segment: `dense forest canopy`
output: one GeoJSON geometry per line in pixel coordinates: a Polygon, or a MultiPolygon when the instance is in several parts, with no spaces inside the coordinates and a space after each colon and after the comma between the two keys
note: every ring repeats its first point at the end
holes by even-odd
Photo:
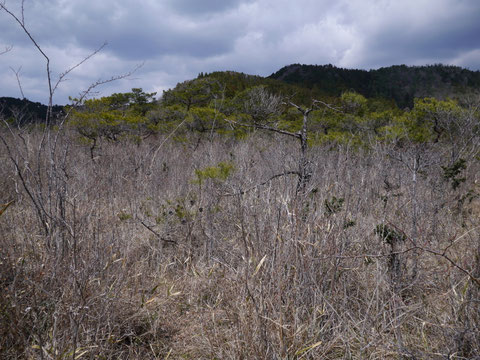
{"type": "MultiPolygon", "coordinates": [[[[0,115],[7,119],[15,119],[15,122],[23,124],[34,123],[39,123],[45,120],[47,112],[47,106],[38,102],[32,102],[27,99],[20,99],[9,97],[0,97],[0,115]]],[[[51,111],[55,114],[59,114],[63,111],[63,106],[55,105],[51,111]]]]}
{"type": "Polygon", "coordinates": [[[329,96],[339,96],[342,92],[353,90],[369,98],[376,98],[393,99],[400,108],[412,107],[415,98],[432,97],[443,99],[447,97],[458,96],[478,91],[480,87],[480,71],[472,71],[459,67],[439,64],[424,66],[411,66],[401,65],[386,67],[371,71],[339,68],[332,65],[326,65],[322,66],[293,64],[285,67],[271,75],[270,78],[284,81],[290,84],[300,85],[329,96]]]}

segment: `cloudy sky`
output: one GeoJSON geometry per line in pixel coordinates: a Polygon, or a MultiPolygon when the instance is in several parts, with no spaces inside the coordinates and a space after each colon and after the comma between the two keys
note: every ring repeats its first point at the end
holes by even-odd
{"type": "MultiPolygon", "coordinates": [[[[440,63],[457,65],[480,71],[480,1],[476,0],[74,0],[24,0],[24,24],[46,54],[51,58],[52,81],[56,81],[59,74],[77,63],[103,44],[108,43],[99,53],[69,74],[56,91],[54,102],[61,104],[68,103],[68,96],[76,96],[93,82],[127,73],[141,65],[139,69],[128,78],[98,87],[94,96],[106,96],[114,92],[125,92],[136,86],[160,93],[182,81],[194,78],[201,72],[231,70],[266,76],[289,64],[329,64],[349,68],[371,69],[398,64],[417,65],[440,63]]],[[[12,46],[10,51],[0,56],[0,96],[22,97],[15,72],[19,74],[25,96],[33,101],[47,102],[44,60],[15,21],[5,11],[0,11],[0,53],[12,46]]],[[[0,0],[10,10],[21,18],[21,0],[0,0]]]]}

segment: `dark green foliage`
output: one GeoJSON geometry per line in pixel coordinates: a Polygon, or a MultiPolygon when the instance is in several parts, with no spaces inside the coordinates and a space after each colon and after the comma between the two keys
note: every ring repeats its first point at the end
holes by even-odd
{"type": "Polygon", "coordinates": [[[169,133],[175,129],[185,118],[187,114],[186,110],[182,106],[176,105],[170,106],[158,106],[153,110],[146,114],[146,118],[148,119],[147,126],[152,132],[157,133],[169,133]]]}
{"type": "Polygon", "coordinates": [[[149,122],[145,115],[155,107],[153,99],[155,93],[145,93],[142,89],[134,88],[130,93],[115,93],[110,96],[97,99],[90,99],[83,101],[81,107],[68,109],[67,110],[72,113],[69,119],[69,124],[80,136],[81,140],[90,145],[90,149],[92,160],[94,157],[94,150],[99,139],[107,139],[111,141],[116,141],[124,138],[128,138],[138,144],[142,138],[150,133],[154,128],[149,122]]]}
{"type": "Polygon", "coordinates": [[[344,224],[343,227],[345,229],[352,227],[356,225],[356,221],[349,219],[347,219],[344,224]]]}
{"type": "Polygon", "coordinates": [[[317,91],[326,95],[338,97],[344,92],[353,89],[362,94],[367,94],[369,81],[369,76],[367,71],[361,70],[354,70],[338,68],[330,64],[321,66],[293,64],[285,67],[270,76],[270,78],[281,80],[291,84],[298,84],[317,91]]]}
{"type": "Polygon", "coordinates": [[[177,104],[184,106],[188,112],[193,107],[198,107],[207,106],[213,99],[217,99],[221,97],[221,84],[215,79],[204,76],[203,77],[187,81],[180,83],[174,88],[164,92],[162,98],[163,104],[169,106],[177,104]]]}
{"type": "Polygon", "coordinates": [[[117,214],[118,218],[122,221],[126,221],[132,219],[133,216],[130,214],[123,211],[121,211],[121,212],[117,214]]]}
{"type": "Polygon", "coordinates": [[[406,240],[406,235],[392,228],[392,227],[382,223],[377,225],[374,231],[376,235],[377,235],[383,240],[387,243],[391,245],[398,242],[402,242],[406,240]]]}
{"type": "Polygon", "coordinates": [[[325,207],[325,211],[327,215],[331,215],[339,212],[342,210],[344,202],[344,198],[338,198],[334,196],[329,200],[330,199],[325,199],[324,203],[325,207]]]}
{"type": "Polygon", "coordinates": [[[466,178],[464,177],[460,177],[460,175],[466,168],[466,160],[461,158],[450,166],[442,166],[443,172],[443,176],[445,180],[451,182],[452,189],[455,190],[459,187],[461,183],[465,182],[466,178]]]}
{"type": "Polygon", "coordinates": [[[236,167],[232,163],[226,162],[221,162],[214,166],[210,166],[203,169],[199,169],[195,170],[195,174],[196,178],[193,182],[201,185],[208,179],[221,182],[225,181],[234,171],[236,167]]]}
{"type": "Polygon", "coordinates": [[[124,94],[113,94],[116,95],[121,95],[124,101],[122,106],[128,106],[131,111],[139,115],[144,116],[151,110],[155,108],[155,101],[154,103],[156,92],[150,93],[146,93],[140,88],[132,88],[132,92],[124,94]]]}
{"type": "Polygon", "coordinates": [[[258,76],[251,75],[230,71],[225,71],[223,72],[215,72],[208,74],[204,74],[204,77],[214,79],[220,83],[223,87],[224,95],[226,99],[232,99],[247,91],[252,88],[260,86],[264,87],[271,94],[285,96],[294,102],[301,105],[309,105],[312,98],[324,98],[321,93],[315,91],[315,89],[310,89],[306,87],[288,83],[283,81],[274,79],[269,77],[265,78],[258,76]]]}
{"type": "Polygon", "coordinates": [[[427,66],[410,66],[402,65],[387,67],[369,71],[363,70],[338,68],[331,65],[306,65],[295,64],[284,67],[270,76],[270,78],[284,81],[290,84],[296,84],[313,90],[321,95],[338,97],[345,91],[353,90],[366,97],[373,98],[393,99],[399,108],[413,107],[415,98],[429,96],[442,98],[446,96],[461,95],[472,92],[480,87],[480,71],[472,71],[458,67],[438,64],[427,66]]]}
{"type": "MultiPolygon", "coordinates": [[[[47,106],[37,102],[32,102],[26,99],[20,99],[8,97],[0,97],[0,117],[3,117],[17,126],[33,123],[40,123],[45,121],[47,112],[47,106]]],[[[55,118],[62,114],[63,106],[54,105],[52,109],[53,117],[55,118]]]]}

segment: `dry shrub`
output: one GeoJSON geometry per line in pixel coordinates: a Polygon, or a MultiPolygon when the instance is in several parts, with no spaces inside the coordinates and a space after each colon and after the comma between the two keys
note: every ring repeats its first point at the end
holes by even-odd
{"type": "MultiPolygon", "coordinates": [[[[48,203],[63,222],[51,222],[46,234],[36,211],[3,149],[0,159],[1,202],[16,201],[0,218],[0,288],[0,352],[2,359],[74,357],[113,359],[125,358],[256,359],[362,359],[435,358],[468,359],[480,352],[478,286],[466,273],[479,277],[478,213],[475,201],[477,162],[471,161],[466,182],[454,190],[442,179],[440,166],[432,166],[419,174],[414,190],[411,173],[380,145],[373,150],[312,148],[310,152],[314,173],[304,194],[296,194],[296,176],[284,175],[257,186],[280,173],[296,168],[298,154],[294,144],[274,136],[255,135],[240,141],[219,137],[168,142],[152,157],[162,139],[150,139],[140,144],[102,142],[93,161],[88,150],[66,132],[61,139],[61,148],[69,150],[64,168],[60,168],[64,198],[53,191],[48,203]],[[388,225],[402,236],[399,278],[391,277],[392,245],[375,231],[379,224],[388,225]],[[235,171],[226,179],[207,178],[202,184],[195,180],[195,171],[218,165],[221,161],[233,164],[235,171]]],[[[39,159],[31,145],[17,148],[33,169],[39,159]]],[[[26,187],[39,194],[49,182],[28,177],[26,187]]],[[[27,144],[38,144],[41,134],[34,132],[24,135],[27,144]]]]}

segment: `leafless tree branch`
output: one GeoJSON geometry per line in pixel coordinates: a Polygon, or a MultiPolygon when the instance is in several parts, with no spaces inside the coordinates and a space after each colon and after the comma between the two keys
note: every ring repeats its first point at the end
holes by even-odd
{"type": "Polygon", "coordinates": [[[462,235],[453,240],[448,246],[443,249],[439,251],[417,245],[415,240],[405,234],[402,230],[397,228],[393,224],[389,223],[389,225],[395,228],[395,230],[400,232],[414,245],[407,251],[416,250],[420,250],[432,254],[436,256],[441,257],[448,261],[449,263],[460,271],[467,275],[476,285],[480,287],[480,278],[474,277],[473,273],[464,268],[457,263],[447,255],[448,250],[452,247],[452,245],[464,237],[469,233],[477,229],[478,228],[473,228],[468,231],[462,235]]]}
{"type": "Polygon", "coordinates": [[[66,76],[87,61],[97,54],[105,48],[107,44],[107,42],[106,42],[101,45],[101,46],[85,57],[79,62],[74,65],[59,75],[59,77],[57,81],[53,87],[53,93],[57,89],[60,83],[67,80],[66,76]]]}
{"type": "Polygon", "coordinates": [[[15,70],[14,68],[10,67],[10,68],[15,75],[15,76],[17,80],[18,86],[21,93],[22,98],[25,99],[25,97],[21,83],[20,78],[20,72],[22,67],[21,66],[17,69],[19,70],[15,70]]]}
{"type": "Polygon", "coordinates": [[[417,249],[421,250],[439,257],[441,257],[448,261],[451,265],[468,276],[479,288],[480,286],[480,278],[475,277],[471,272],[461,266],[449,257],[446,253],[446,251],[438,251],[423,247],[417,245],[417,249]]]}
{"type": "Polygon", "coordinates": [[[164,238],[150,226],[147,224],[146,224],[143,220],[139,222],[147,229],[151,232],[159,239],[164,242],[168,243],[177,244],[177,242],[173,240],[164,239],[164,238]]]}
{"type": "Polygon", "coordinates": [[[4,50],[0,51],[0,55],[2,55],[6,53],[7,53],[13,49],[13,46],[6,46],[4,50]]]}
{"type": "Polygon", "coordinates": [[[47,125],[50,119],[53,102],[53,92],[51,78],[50,59],[43,50],[32,35],[27,28],[25,24],[24,13],[24,1],[22,0],[21,9],[21,13],[20,18],[7,8],[4,3],[0,4],[0,10],[4,10],[8,14],[17,22],[24,32],[26,34],[37,49],[45,59],[46,63],[47,80],[49,91],[49,104],[47,112],[46,119],[47,125]]]}
{"type": "Polygon", "coordinates": [[[308,115],[313,109],[313,107],[309,108],[305,108],[305,109],[294,103],[290,101],[288,101],[283,103],[284,105],[288,105],[293,107],[295,108],[301,113],[305,116],[309,116],[308,115]]]}
{"type": "Polygon", "coordinates": [[[140,68],[143,66],[143,63],[138,65],[135,68],[128,72],[120,75],[111,76],[110,78],[104,79],[99,79],[95,82],[91,84],[88,88],[81,92],[79,94],[78,98],[74,98],[73,101],[73,106],[77,106],[80,104],[91,94],[92,90],[99,86],[112,82],[128,78],[133,74],[140,68]]]}
{"type": "Polygon", "coordinates": [[[335,107],[330,104],[327,103],[320,100],[313,100],[313,106],[317,107],[320,105],[321,105],[327,108],[336,112],[344,114],[345,112],[340,109],[335,107]]]}
{"type": "Polygon", "coordinates": [[[285,172],[277,174],[274,175],[265,181],[261,183],[255,185],[249,188],[242,190],[237,191],[239,192],[226,194],[223,196],[235,196],[242,195],[261,186],[265,185],[276,178],[288,175],[295,175],[300,176],[301,174],[297,171],[285,171],[285,172]]]}
{"type": "Polygon", "coordinates": [[[257,124],[248,124],[239,122],[229,119],[225,118],[224,120],[232,124],[244,127],[248,127],[253,128],[265,130],[279,133],[284,135],[291,136],[296,138],[300,138],[300,134],[287,131],[275,128],[266,125],[255,123],[257,124]]]}

